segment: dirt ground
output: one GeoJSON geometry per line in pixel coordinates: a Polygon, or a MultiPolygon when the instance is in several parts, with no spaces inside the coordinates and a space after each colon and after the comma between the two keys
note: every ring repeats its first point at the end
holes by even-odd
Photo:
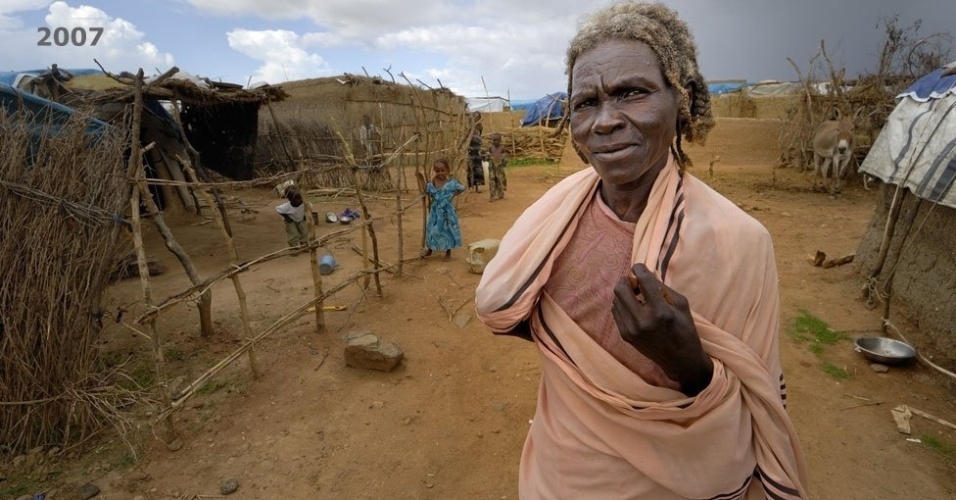
{"type": "MultiPolygon", "coordinates": [[[[518,339],[493,337],[473,316],[470,305],[479,276],[467,272],[464,250],[456,250],[448,263],[437,257],[406,264],[404,278],[383,274],[384,297],[364,296],[356,285],[327,303],[348,306],[344,312],[327,312],[328,330],[317,335],[310,314],[264,341],[256,352],[264,377],[254,382],[243,356],[174,416],[183,447],[174,452],[152,437],[134,462],[115,437],[79,459],[56,464],[59,498],[72,498],[77,485],[90,480],[103,490],[97,498],[129,499],[217,498],[222,481],[235,478],[241,486],[230,498],[243,499],[515,499],[520,451],[533,413],[540,371],[534,346],[518,339]],[[406,356],[401,366],[391,373],[360,371],[344,365],[343,340],[352,329],[367,329],[402,346],[406,356]]],[[[811,265],[808,258],[818,249],[834,257],[853,253],[871,216],[877,194],[854,186],[838,197],[811,192],[807,178],[791,170],[778,170],[773,181],[777,122],[721,118],[706,147],[688,148],[697,165],[691,170],[761,221],[773,234],[780,273],[783,318],[782,355],[787,378],[789,407],[809,463],[814,499],[956,499],[956,431],[915,416],[912,437],[898,433],[889,410],[902,403],[956,423],[956,383],[921,365],[875,373],[847,340],[828,346],[820,356],[785,331],[803,309],[852,338],[878,331],[880,315],[858,300],[861,281],[853,264],[824,270],[811,265]],[[823,361],[845,370],[849,376],[839,380],[824,370],[823,361]],[[719,154],[710,177],[707,164],[719,154]]],[[[214,288],[215,338],[198,341],[198,318],[194,306],[178,306],[159,321],[172,374],[190,381],[237,347],[242,330],[233,286],[228,281],[214,288]]],[[[521,211],[559,179],[582,167],[570,154],[560,165],[511,168],[505,200],[490,204],[486,191],[465,196],[459,210],[466,242],[502,235],[521,211]]],[[[241,275],[257,332],[312,296],[308,253],[272,261],[241,275]]],[[[249,259],[284,247],[283,227],[271,207],[279,202],[270,191],[234,191],[248,209],[231,213],[241,260],[249,259]]],[[[173,229],[205,274],[227,266],[227,254],[214,224],[189,221],[173,229]]],[[[153,279],[153,294],[161,298],[188,286],[183,271],[154,237],[151,252],[162,259],[170,271],[153,279]]],[[[324,280],[331,285],[361,267],[361,258],[350,249],[361,241],[356,233],[328,247],[341,266],[324,280]]],[[[115,325],[104,335],[103,350],[146,357],[150,343],[115,325]]],[[[406,255],[417,253],[422,215],[417,207],[406,214],[406,255]]],[[[138,280],[126,280],[111,289],[113,305],[132,304],[141,296],[138,280]]],[[[396,228],[393,221],[377,226],[384,260],[396,260],[396,228]]],[[[316,205],[320,213],[350,206],[344,201],[316,205]]],[[[322,233],[341,228],[322,223],[322,233]]],[[[381,214],[395,205],[379,204],[381,214]]]]}

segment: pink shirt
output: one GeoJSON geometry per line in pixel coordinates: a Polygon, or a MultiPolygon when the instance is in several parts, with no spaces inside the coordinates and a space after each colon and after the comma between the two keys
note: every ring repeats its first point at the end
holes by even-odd
{"type": "Polygon", "coordinates": [[[650,384],[680,390],[679,384],[669,379],[656,364],[622,339],[612,314],[613,288],[622,277],[631,275],[633,239],[636,225],[619,219],[603,201],[598,191],[588,206],[567,247],[557,258],[551,275],[544,289],[578,325],[615,358],[650,384]]]}

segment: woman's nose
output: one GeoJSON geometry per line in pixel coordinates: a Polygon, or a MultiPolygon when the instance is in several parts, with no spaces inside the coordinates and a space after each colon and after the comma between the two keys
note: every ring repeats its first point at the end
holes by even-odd
{"type": "Polygon", "coordinates": [[[614,130],[623,125],[623,120],[619,110],[614,102],[602,102],[596,107],[594,121],[591,128],[594,133],[605,134],[613,132],[614,130]]]}

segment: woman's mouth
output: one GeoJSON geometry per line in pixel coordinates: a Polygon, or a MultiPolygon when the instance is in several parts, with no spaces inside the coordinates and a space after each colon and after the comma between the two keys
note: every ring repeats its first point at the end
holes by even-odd
{"type": "Polygon", "coordinates": [[[604,162],[613,162],[624,158],[631,154],[637,146],[633,144],[607,147],[601,148],[597,151],[591,153],[591,156],[595,159],[604,162]]]}

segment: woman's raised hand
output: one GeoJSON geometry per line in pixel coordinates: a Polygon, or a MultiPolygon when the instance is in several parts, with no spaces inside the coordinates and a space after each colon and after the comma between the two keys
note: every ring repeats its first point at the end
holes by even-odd
{"type": "Polygon", "coordinates": [[[668,377],[680,384],[682,392],[690,396],[695,396],[710,384],[713,371],[713,363],[702,347],[686,298],[663,283],[643,264],[635,264],[632,268],[633,276],[623,278],[615,285],[612,313],[623,339],[659,366],[668,377]]]}

